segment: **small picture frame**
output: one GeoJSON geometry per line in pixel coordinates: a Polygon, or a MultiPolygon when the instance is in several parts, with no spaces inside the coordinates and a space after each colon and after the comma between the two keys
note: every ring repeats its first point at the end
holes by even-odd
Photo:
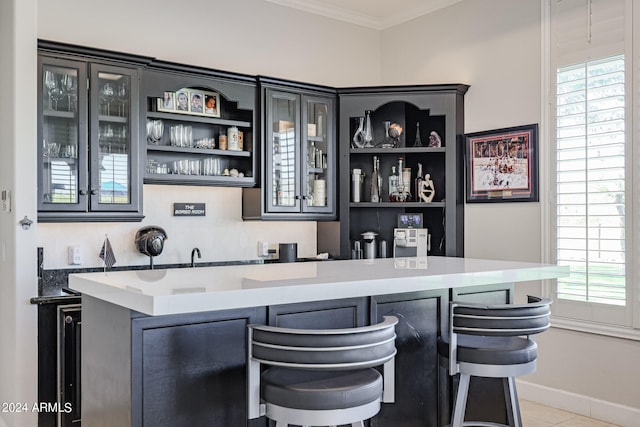
{"type": "Polygon", "coordinates": [[[163,98],[157,98],[157,111],[166,112],[174,112],[176,104],[175,99],[175,92],[164,92],[163,98]]]}
{"type": "Polygon", "coordinates": [[[196,115],[200,115],[204,114],[204,95],[203,91],[197,90],[189,90],[189,113],[196,115]]]}
{"type": "Polygon", "coordinates": [[[466,148],[465,152],[467,161],[466,198],[467,203],[480,202],[539,202],[538,187],[538,124],[520,126],[466,134],[466,148]]]}
{"type": "Polygon", "coordinates": [[[181,89],[175,92],[175,107],[174,112],[188,114],[190,113],[190,95],[188,89],[181,89]]]}
{"type": "Polygon", "coordinates": [[[220,117],[220,98],[218,93],[212,92],[203,92],[204,98],[204,115],[212,117],[220,117]]]}

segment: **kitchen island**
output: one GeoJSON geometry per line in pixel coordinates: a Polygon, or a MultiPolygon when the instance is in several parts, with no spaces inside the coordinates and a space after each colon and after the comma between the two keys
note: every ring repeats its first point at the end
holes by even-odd
{"type": "MultiPolygon", "coordinates": [[[[389,259],[330,261],[77,274],[69,276],[69,287],[82,293],[82,421],[84,426],[244,426],[267,426],[265,419],[247,422],[245,397],[246,325],[252,323],[313,328],[351,327],[378,322],[384,315],[393,314],[399,317],[397,347],[396,404],[388,405],[371,421],[371,426],[434,426],[447,419],[451,382],[445,371],[438,366],[436,338],[447,331],[447,306],[451,299],[492,303],[512,302],[514,283],[551,279],[568,275],[568,268],[551,265],[444,257],[416,257],[389,259]]],[[[490,411],[499,404],[487,405],[470,397],[470,411],[490,411]]],[[[501,391],[488,381],[482,394],[485,398],[501,391]]],[[[504,415],[498,410],[494,417],[500,421],[504,415]]]]}

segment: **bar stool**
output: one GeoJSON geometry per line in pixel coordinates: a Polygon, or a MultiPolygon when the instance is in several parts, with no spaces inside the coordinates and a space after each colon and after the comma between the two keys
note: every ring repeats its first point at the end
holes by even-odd
{"type": "Polygon", "coordinates": [[[503,378],[503,385],[507,407],[508,427],[521,427],[522,423],[515,382],[515,377],[531,373],[536,370],[537,345],[531,336],[544,331],[549,328],[550,299],[529,296],[527,304],[481,305],[450,302],[449,334],[438,338],[438,352],[441,357],[448,360],[449,374],[453,376],[459,373],[460,377],[453,408],[451,427],[459,427],[467,425],[480,426],[504,426],[504,424],[478,421],[464,421],[469,384],[472,376],[503,378]]]}
{"type": "Polygon", "coordinates": [[[395,326],[399,320],[393,316],[385,316],[383,322],[365,327],[321,330],[284,328],[259,325],[249,325],[247,374],[248,378],[248,418],[253,419],[264,415],[268,418],[276,421],[276,427],[285,427],[290,424],[305,426],[332,426],[350,424],[354,427],[364,427],[363,421],[376,415],[379,411],[381,402],[392,403],[394,399],[395,326]],[[383,365],[383,374],[373,367],[383,365]],[[268,369],[261,373],[261,365],[267,365],[268,369]]]}

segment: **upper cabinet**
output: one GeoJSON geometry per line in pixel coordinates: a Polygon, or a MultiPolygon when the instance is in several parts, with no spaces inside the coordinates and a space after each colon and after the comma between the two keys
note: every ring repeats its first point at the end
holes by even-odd
{"type": "Polygon", "coordinates": [[[464,95],[469,87],[461,84],[432,85],[339,89],[340,107],[340,257],[349,258],[367,231],[375,233],[379,244],[386,245],[387,256],[393,256],[394,228],[408,227],[400,222],[399,215],[414,214],[411,218],[422,218],[421,227],[427,228],[430,236],[430,255],[449,256],[464,256],[463,153],[464,121],[464,95]]]}
{"type": "Polygon", "coordinates": [[[156,61],[150,64],[145,71],[144,77],[145,131],[146,160],[144,182],[152,184],[170,184],[248,187],[255,185],[256,154],[254,150],[254,126],[256,119],[256,87],[255,78],[225,73],[191,69],[173,64],[156,61]]]}
{"type": "Polygon", "coordinates": [[[259,188],[243,190],[243,218],[250,219],[331,220],[336,217],[336,191],[335,90],[261,78],[260,85],[262,112],[262,158],[261,182],[259,188]]]}
{"type": "Polygon", "coordinates": [[[138,98],[140,70],[136,65],[117,61],[100,61],[79,55],[70,55],[42,50],[38,58],[38,199],[39,221],[138,221],[142,219],[142,196],[139,170],[140,152],[138,143],[139,123],[138,98]]]}

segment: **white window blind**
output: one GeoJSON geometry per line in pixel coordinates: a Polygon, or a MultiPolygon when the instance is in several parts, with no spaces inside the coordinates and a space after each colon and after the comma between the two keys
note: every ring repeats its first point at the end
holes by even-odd
{"type": "Polygon", "coordinates": [[[632,223],[630,197],[633,190],[629,165],[632,154],[631,121],[632,56],[631,51],[632,0],[550,0],[550,136],[553,141],[550,159],[553,182],[550,214],[552,227],[551,246],[552,260],[562,265],[570,265],[572,273],[569,278],[559,280],[552,296],[555,300],[553,314],[568,318],[627,326],[632,324],[632,268],[630,231],[632,223]]]}

